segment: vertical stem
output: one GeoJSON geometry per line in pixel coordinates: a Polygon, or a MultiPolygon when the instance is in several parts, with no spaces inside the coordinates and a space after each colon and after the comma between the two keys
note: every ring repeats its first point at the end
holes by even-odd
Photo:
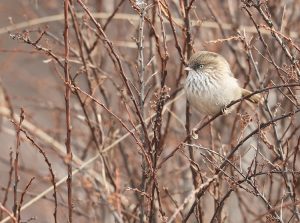
{"type": "MultiPolygon", "coordinates": [[[[190,30],[190,21],[188,8],[189,4],[189,0],[184,0],[184,4],[185,16],[184,20],[185,26],[186,43],[187,49],[187,58],[189,59],[192,53],[192,42],[190,30]]],[[[187,100],[186,109],[186,122],[185,126],[187,135],[190,135],[190,106],[188,101],[187,100]]],[[[189,152],[191,160],[194,160],[194,156],[192,147],[190,145],[189,148],[189,152]]],[[[187,141],[188,144],[191,144],[191,138],[189,137],[187,141]]],[[[193,176],[193,180],[194,178],[194,172],[195,172],[192,167],[191,169],[193,176]]],[[[194,181],[194,186],[196,186],[195,183],[194,181]]]]}
{"type": "Polygon", "coordinates": [[[65,0],[64,3],[64,29],[65,59],[64,67],[65,81],[65,97],[66,119],[66,141],[65,141],[67,157],[67,162],[68,176],[67,180],[68,198],[68,223],[72,223],[72,160],[71,139],[71,118],[70,111],[71,113],[70,106],[70,95],[71,91],[70,86],[71,84],[69,72],[69,65],[68,61],[69,57],[69,31],[68,16],[69,0],[65,0]]]}
{"type": "Polygon", "coordinates": [[[17,197],[18,192],[19,174],[18,169],[19,171],[19,157],[21,140],[20,139],[20,129],[22,122],[24,119],[24,110],[21,108],[20,120],[16,128],[16,152],[14,162],[14,176],[15,180],[13,189],[14,193],[13,199],[14,197],[13,212],[13,216],[17,219],[19,218],[18,207],[21,204],[18,204],[18,199],[17,201],[18,195],[17,197]]]}
{"type": "MultiPolygon", "coordinates": [[[[184,10],[185,14],[184,21],[185,27],[187,56],[188,60],[191,56],[192,52],[192,39],[191,35],[190,18],[189,13],[192,5],[194,1],[184,0],[184,10]]],[[[187,100],[186,109],[186,126],[185,124],[187,136],[188,134],[189,136],[191,132],[190,121],[190,106],[188,101],[187,100]]],[[[195,169],[192,166],[190,167],[191,171],[193,180],[194,188],[198,187],[197,177],[197,173],[195,169]]],[[[192,146],[188,147],[190,158],[193,162],[194,160],[194,154],[192,146]]],[[[187,141],[188,144],[191,144],[192,142],[191,138],[189,137],[187,141]]],[[[195,215],[199,217],[201,216],[201,211],[199,206],[198,212],[199,210],[199,215],[195,215]]]]}
{"type": "MultiPolygon", "coordinates": [[[[190,28],[190,21],[188,8],[189,4],[189,0],[184,0],[184,6],[185,16],[184,20],[185,28],[186,41],[187,51],[187,58],[189,59],[192,53],[192,46],[190,28]]],[[[188,101],[187,100],[186,109],[186,123],[185,128],[186,126],[186,131],[187,135],[190,135],[190,106],[188,101]]],[[[192,147],[189,147],[189,151],[191,159],[193,160],[193,154],[192,147]]],[[[191,144],[191,139],[189,138],[187,142],[189,144],[191,144]]],[[[192,172],[193,174],[193,169],[192,172]]]]}
{"type": "MultiPolygon", "coordinates": [[[[140,7],[141,11],[139,25],[138,40],[137,44],[138,48],[138,73],[140,85],[140,89],[139,106],[140,113],[143,119],[145,114],[144,109],[145,90],[144,77],[145,68],[144,63],[143,45],[144,35],[144,29],[145,3],[142,1],[137,1],[140,7]]],[[[141,187],[141,191],[145,192],[147,189],[147,183],[146,185],[147,177],[147,166],[146,161],[144,155],[142,155],[142,172],[141,187]]],[[[144,197],[142,194],[140,197],[140,216],[139,214],[140,222],[143,223],[144,221],[145,210],[144,207],[144,197]]],[[[141,131],[141,139],[144,147],[145,143],[145,135],[143,131],[141,131]]]]}
{"type": "Polygon", "coordinates": [[[145,70],[144,61],[143,49],[144,31],[144,21],[145,9],[142,5],[142,9],[140,19],[139,28],[138,47],[138,54],[139,72],[140,90],[140,102],[139,104],[141,115],[144,119],[144,99],[145,95],[144,74],[145,70]]]}
{"type": "Polygon", "coordinates": [[[19,163],[18,165],[19,151],[19,147],[20,143],[19,136],[19,128],[17,131],[17,141],[16,152],[14,162],[14,187],[13,185],[14,192],[14,196],[13,213],[14,217],[18,218],[17,217],[18,204],[17,199],[17,194],[19,179],[18,173],[18,169],[19,163]]]}

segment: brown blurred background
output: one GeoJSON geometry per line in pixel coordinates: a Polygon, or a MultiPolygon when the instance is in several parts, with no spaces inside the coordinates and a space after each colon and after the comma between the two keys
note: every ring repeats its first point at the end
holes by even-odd
{"type": "MultiPolygon", "coordinates": [[[[0,3],[0,81],[1,128],[0,135],[1,148],[0,159],[0,222],[9,222],[8,214],[15,215],[17,222],[56,222],[67,222],[71,211],[74,222],[227,222],[296,222],[300,221],[299,204],[299,143],[300,139],[299,92],[299,20],[300,1],[254,1],[222,0],[205,1],[171,0],[145,1],[145,5],[135,4],[144,1],[114,0],[107,1],[95,0],[82,1],[100,24],[105,36],[100,31],[81,5],[74,0],[69,12],[70,74],[73,86],[71,96],[71,115],[72,127],[71,146],[73,153],[73,163],[69,161],[65,151],[66,127],[64,66],[64,0],[12,0],[0,3]],[[219,117],[200,131],[198,139],[193,139],[191,149],[184,143],[177,149],[187,135],[186,126],[186,99],[181,90],[186,76],[183,67],[190,54],[199,50],[207,50],[221,53],[229,62],[235,77],[239,79],[242,86],[253,91],[275,86],[286,85],[262,93],[265,102],[257,106],[242,102],[231,114],[219,117]],[[65,181],[68,164],[72,165],[74,173],[72,184],[72,210],[68,206],[68,187],[65,181]],[[37,147],[42,150],[50,163],[55,176],[57,205],[52,191],[42,194],[53,185],[49,168],[37,147]],[[216,174],[226,155],[238,145],[238,149],[221,175],[216,174]],[[18,134],[21,107],[24,111],[25,119],[21,124],[22,133],[18,134]],[[192,193],[202,185],[203,189],[198,201],[192,193]],[[140,127],[141,121],[139,114],[145,123],[146,133],[140,127]],[[23,207],[22,212],[14,211],[14,205],[23,207]],[[209,187],[204,186],[216,175],[209,187]],[[52,217],[56,206],[58,217],[52,217]],[[242,141],[257,130],[247,141],[242,141]],[[144,105],[140,101],[144,94],[144,105]],[[18,159],[18,166],[12,165],[18,159]],[[260,123],[270,123],[266,127],[260,123]],[[111,41],[112,49],[107,41],[111,41]],[[124,72],[120,71],[120,63],[124,72]],[[25,200],[20,204],[21,197],[25,200]]],[[[190,107],[190,129],[208,119],[190,107]]]]}

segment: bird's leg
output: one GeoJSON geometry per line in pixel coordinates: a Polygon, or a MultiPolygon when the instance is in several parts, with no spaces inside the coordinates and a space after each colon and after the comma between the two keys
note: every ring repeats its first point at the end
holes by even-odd
{"type": "Polygon", "coordinates": [[[209,118],[209,116],[205,116],[202,120],[201,118],[201,121],[195,125],[195,126],[191,131],[191,135],[193,139],[198,139],[199,137],[198,138],[198,133],[196,133],[197,130],[201,125],[204,121],[205,120],[207,119],[205,118],[209,118]]]}

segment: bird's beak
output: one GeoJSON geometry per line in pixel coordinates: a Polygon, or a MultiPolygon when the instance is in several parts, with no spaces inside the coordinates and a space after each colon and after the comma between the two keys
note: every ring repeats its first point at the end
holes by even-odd
{"type": "Polygon", "coordinates": [[[189,67],[185,67],[184,70],[187,71],[191,71],[193,69],[189,67]]]}

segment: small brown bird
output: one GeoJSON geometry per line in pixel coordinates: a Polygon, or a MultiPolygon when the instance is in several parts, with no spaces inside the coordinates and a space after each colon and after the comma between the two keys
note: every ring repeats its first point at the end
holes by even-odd
{"type": "MultiPolygon", "coordinates": [[[[189,72],[185,84],[185,89],[188,101],[198,110],[205,115],[213,115],[224,109],[229,103],[242,97],[251,94],[252,92],[240,87],[236,78],[234,78],[229,65],[225,58],[219,54],[206,51],[201,51],[192,55],[188,63],[188,67],[184,68],[189,72]]],[[[259,95],[253,95],[248,100],[254,103],[260,102],[261,98],[259,95]]]]}

